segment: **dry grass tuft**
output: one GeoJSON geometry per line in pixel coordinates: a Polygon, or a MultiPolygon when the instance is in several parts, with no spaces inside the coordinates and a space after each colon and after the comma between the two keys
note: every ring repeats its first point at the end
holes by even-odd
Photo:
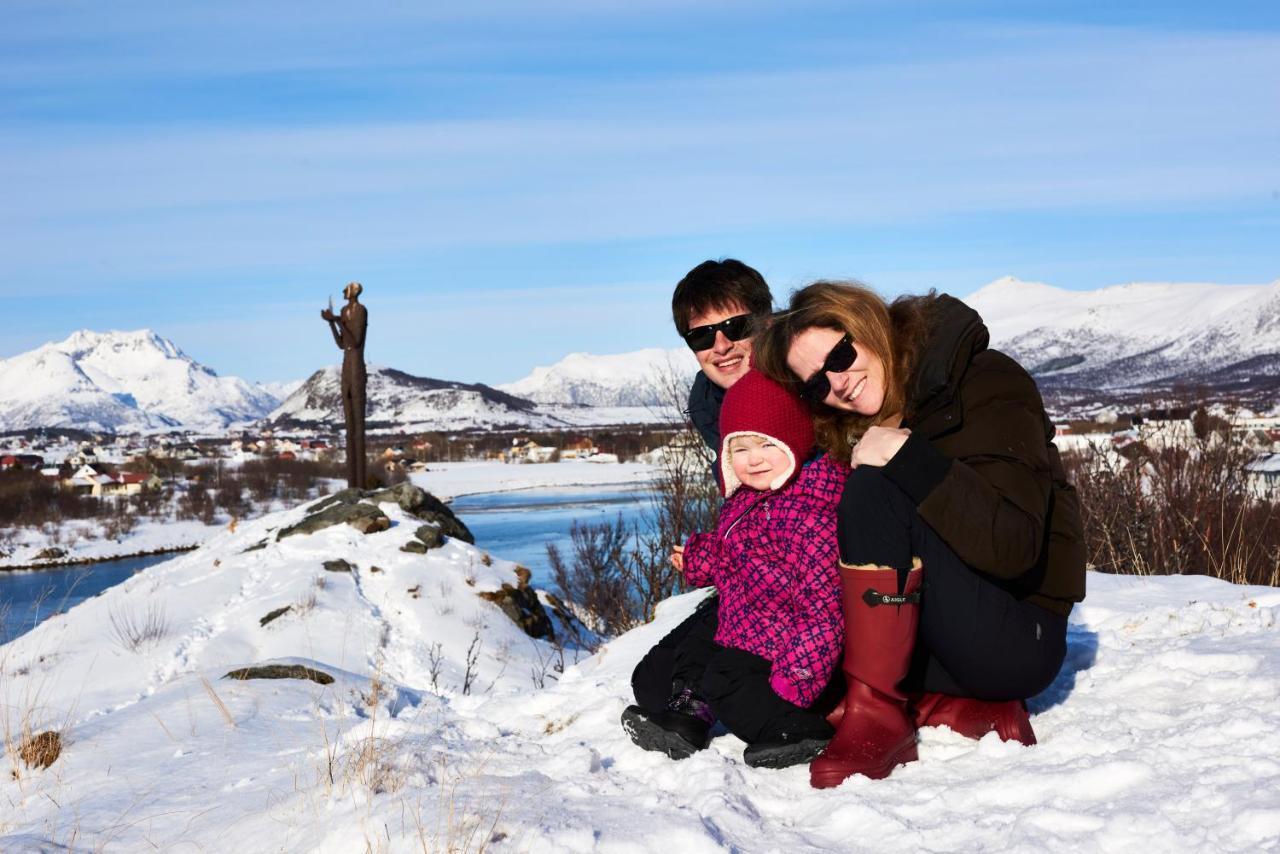
{"type": "Polygon", "coordinates": [[[466,791],[478,785],[485,772],[485,762],[466,770],[450,768],[446,758],[441,756],[437,770],[439,799],[434,810],[436,822],[433,829],[423,817],[424,805],[420,798],[415,804],[409,805],[409,815],[415,826],[418,844],[424,853],[441,851],[454,852],[484,852],[489,846],[507,840],[507,834],[497,828],[506,806],[507,797],[504,793],[495,798],[466,791]]]}
{"type": "Polygon", "coordinates": [[[370,735],[357,741],[349,747],[343,758],[343,771],[349,781],[357,783],[373,794],[391,794],[400,790],[406,783],[409,774],[395,762],[401,746],[399,741],[370,735]]]}
{"type": "Polygon", "coordinates": [[[237,725],[227,706],[218,694],[212,685],[205,677],[201,676],[201,681],[212,702],[219,711],[224,720],[231,729],[235,729],[237,725]]]}
{"type": "Polygon", "coordinates": [[[60,732],[49,730],[24,737],[18,745],[17,750],[18,757],[30,768],[46,769],[52,765],[60,756],[62,749],[62,737],[60,732]]]}

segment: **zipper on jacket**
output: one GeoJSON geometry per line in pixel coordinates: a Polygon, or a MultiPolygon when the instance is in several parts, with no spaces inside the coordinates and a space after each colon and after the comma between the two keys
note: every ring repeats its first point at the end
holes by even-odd
{"type": "Polygon", "coordinates": [[[722,541],[727,540],[728,536],[737,525],[758,506],[764,501],[766,505],[766,515],[767,513],[767,500],[770,495],[766,494],[755,501],[731,523],[722,536],[722,541]]]}

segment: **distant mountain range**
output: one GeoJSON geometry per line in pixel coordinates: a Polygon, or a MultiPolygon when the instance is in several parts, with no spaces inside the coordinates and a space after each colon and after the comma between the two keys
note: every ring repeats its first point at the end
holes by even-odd
{"type": "Polygon", "coordinates": [[[1280,279],[1268,285],[1138,283],[1113,286],[1092,291],[1071,291],[1007,277],[993,282],[965,299],[982,315],[991,332],[992,346],[1016,358],[1033,373],[1052,409],[1085,412],[1109,405],[1157,405],[1179,397],[1231,398],[1265,411],[1275,407],[1280,387],[1280,279]]]}
{"type": "MultiPolygon", "coordinates": [[[[304,381],[260,385],[221,375],[189,358],[177,345],[149,330],[102,333],[84,330],[0,362],[0,432],[57,427],[95,432],[144,433],[177,430],[216,433],[264,422],[283,427],[333,429],[343,426],[338,366],[323,368],[304,381]]],[[[369,367],[366,420],[371,430],[555,429],[629,423],[652,423],[672,417],[671,407],[655,407],[659,394],[649,380],[668,359],[666,351],[652,350],[601,358],[576,353],[558,365],[534,371],[546,387],[529,397],[485,385],[420,377],[379,365],[369,367]]],[[[686,359],[685,373],[692,374],[692,358],[675,350],[686,359]]]]}
{"type": "MultiPolygon", "coordinates": [[[[1280,390],[1280,280],[1268,285],[1136,283],[1085,291],[1071,291],[1008,277],[993,282],[965,299],[988,323],[993,346],[1017,358],[1036,378],[1052,410],[1059,414],[1087,413],[1106,406],[1152,406],[1201,393],[1214,400],[1229,397],[1263,411],[1274,410],[1280,390]]],[[[57,426],[107,432],[150,432],[177,428],[213,433],[261,421],[283,426],[333,428],[342,426],[338,367],[327,367],[302,382],[261,385],[218,375],[151,330],[97,333],[86,330],[0,362],[0,432],[57,426]]],[[[681,406],[680,393],[697,367],[688,349],[649,349],[614,355],[574,353],[515,382],[494,386],[420,377],[390,368],[370,366],[367,419],[371,429],[449,430],[511,428],[547,429],[670,421],[681,406]]]]}
{"type": "MultiPolygon", "coordinates": [[[[660,385],[652,380],[666,360],[665,351],[647,350],[633,354],[599,357],[576,353],[551,368],[537,368],[531,376],[520,382],[497,387],[420,377],[387,367],[369,366],[368,373],[366,422],[370,430],[558,429],[576,426],[598,426],[627,423],[653,423],[674,417],[670,407],[659,407],[660,385]]],[[[270,422],[281,427],[333,428],[343,425],[339,367],[331,366],[313,374],[267,417],[270,422]]]]}

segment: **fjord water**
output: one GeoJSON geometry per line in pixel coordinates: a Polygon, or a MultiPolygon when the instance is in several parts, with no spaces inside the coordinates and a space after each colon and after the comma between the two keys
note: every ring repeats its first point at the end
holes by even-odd
{"type": "Polygon", "coordinates": [[[0,571],[0,643],[6,642],[28,631],[41,622],[78,604],[127,579],[140,570],[172,558],[172,553],[130,557],[86,564],[29,571],[0,571]]]}
{"type": "Polygon", "coordinates": [[[477,546],[500,558],[514,561],[530,568],[535,586],[552,587],[546,546],[554,543],[566,559],[572,558],[571,527],[575,522],[593,524],[614,522],[620,515],[627,527],[644,524],[651,493],[645,486],[615,486],[611,487],[558,487],[458,497],[449,505],[473,533],[477,546]]]}

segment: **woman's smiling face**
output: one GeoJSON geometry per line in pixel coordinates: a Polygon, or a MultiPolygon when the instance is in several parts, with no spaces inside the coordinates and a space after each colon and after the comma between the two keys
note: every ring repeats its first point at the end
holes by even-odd
{"type": "MultiPolygon", "coordinates": [[[[855,341],[856,358],[847,370],[825,372],[831,388],[822,402],[829,407],[868,416],[876,415],[883,405],[885,394],[885,379],[883,362],[875,353],[855,341]]],[[[842,340],[843,332],[825,327],[811,327],[797,334],[792,341],[787,353],[787,365],[803,383],[821,372],[832,350],[842,340]]]]}

